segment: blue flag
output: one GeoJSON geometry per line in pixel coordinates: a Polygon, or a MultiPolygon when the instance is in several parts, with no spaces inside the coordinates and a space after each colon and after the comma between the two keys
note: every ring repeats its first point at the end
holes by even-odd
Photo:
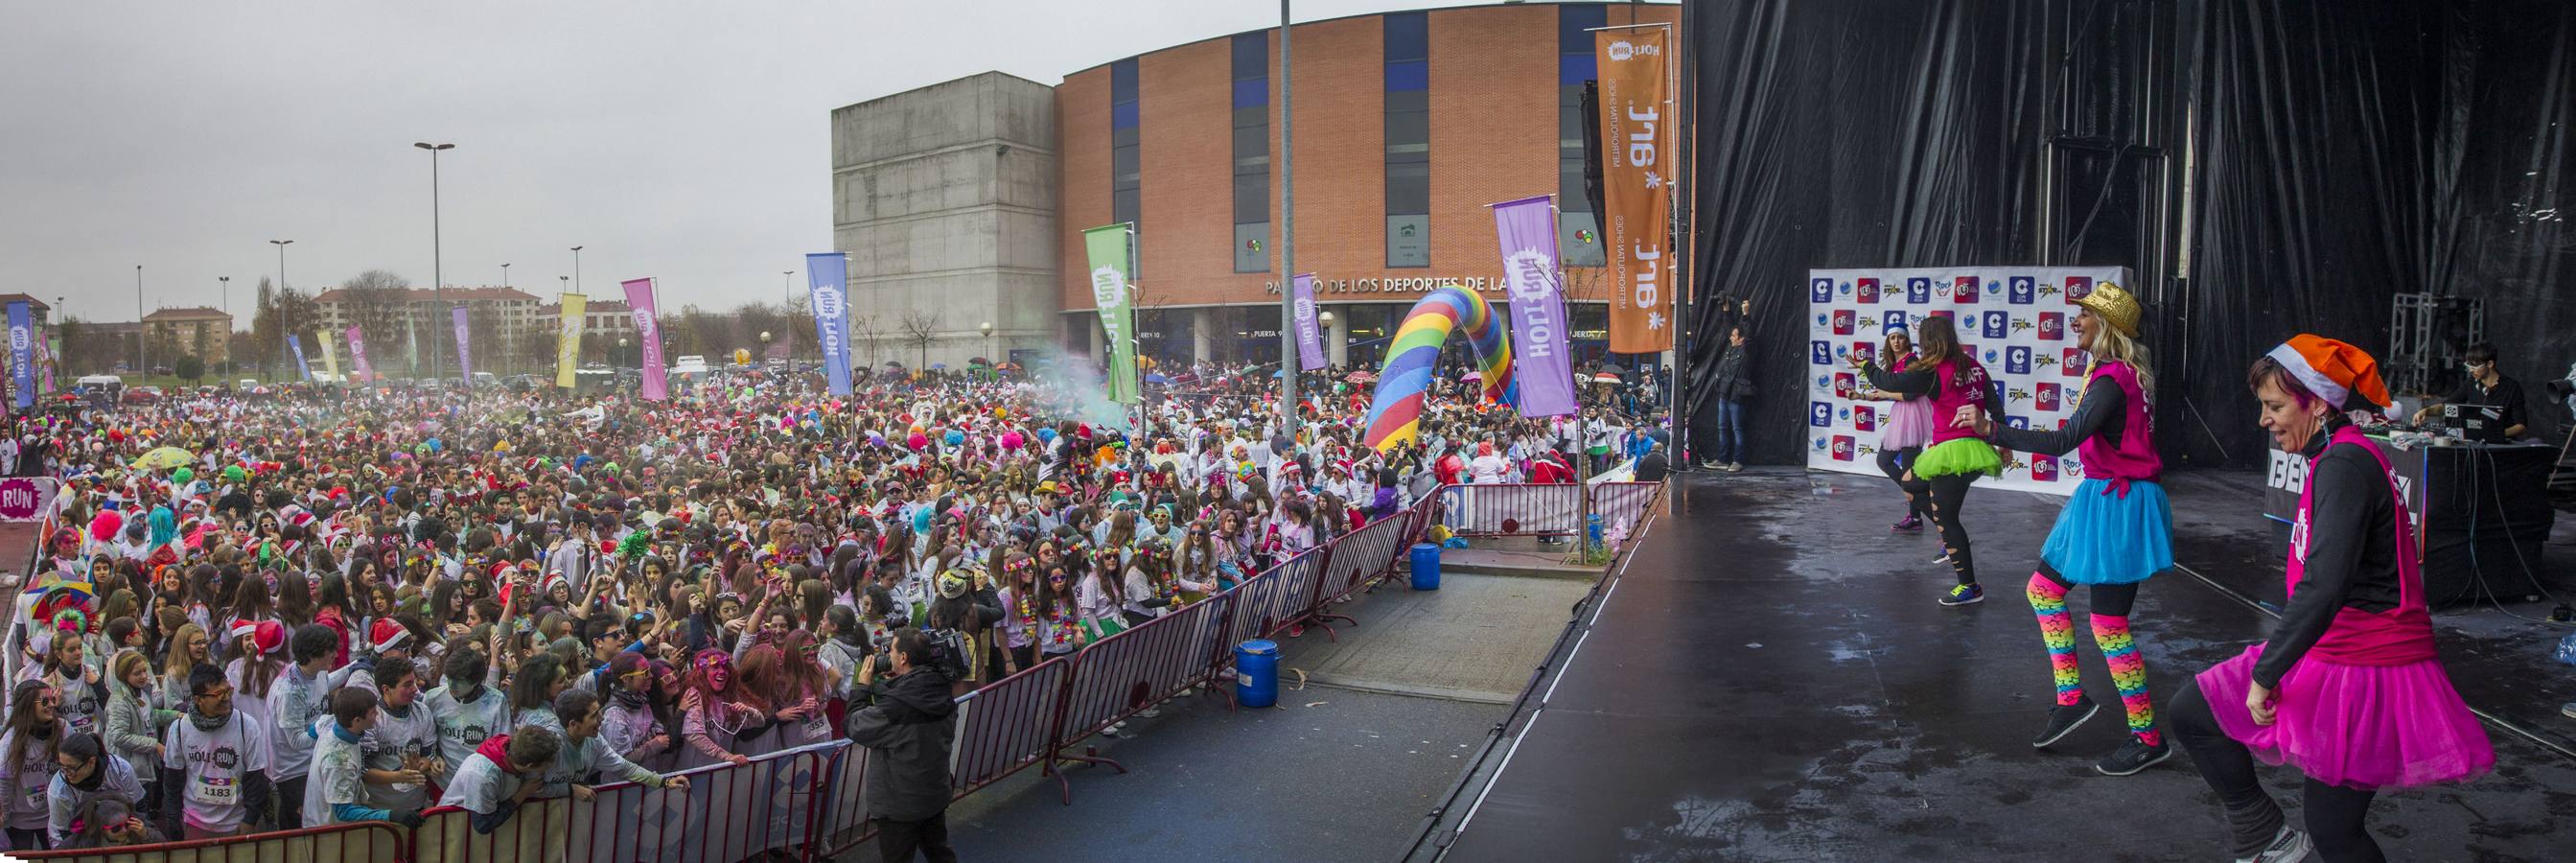
{"type": "Polygon", "coordinates": [[[851,372],[846,334],[847,324],[846,259],[841,252],[808,254],[810,305],[815,319],[830,391],[834,395],[846,396],[852,393],[851,372]]]}
{"type": "Polygon", "coordinates": [[[308,382],[312,381],[313,377],[298,338],[295,334],[289,333],[285,337],[294,357],[303,380],[308,382]]]}
{"type": "Polygon", "coordinates": [[[30,304],[25,301],[10,301],[6,307],[8,323],[9,344],[15,407],[22,409],[33,407],[35,386],[33,347],[33,329],[30,304]]]}

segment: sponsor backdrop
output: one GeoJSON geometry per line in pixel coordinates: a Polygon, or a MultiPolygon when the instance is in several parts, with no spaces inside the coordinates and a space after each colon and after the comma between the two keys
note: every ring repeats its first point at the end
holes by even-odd
{"type": "MultiPolygon", "coordinates": [[[[2022,268],[1937,268],[1810,271],[1806,417],[1809,468],[1876,475],[1880,424],[1889,403],[1855,399],[1868,385],[1845,359],[1855,352],[1875,357],[1887,332],[1935,315],[1953,317],[1963,346],[1984,365],[2001,390],[2009,424],[2027,428],[2059,428],[2072,414],[2088,362],[2067,328],[2076,301],[2104,280],[2126,285],[2131,277],[2125,268],[2022,268]]],[[[2000,478],[1983,479],[1979,484],[2064,495],[2082,480],[2082,467],[2073,452],[2059,458],[2013,451],[2000,478]]]]}

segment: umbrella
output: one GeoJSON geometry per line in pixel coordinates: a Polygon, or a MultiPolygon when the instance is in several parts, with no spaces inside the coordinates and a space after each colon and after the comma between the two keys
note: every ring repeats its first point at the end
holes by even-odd
{"type": "Polygon", "coordinates": [[[1627,370],[1613,363],[1605,362],[1595,367],[1596,372],[1617,375],[1624,374],[1627,370]]]}
{"type": "Polygon", "coordinates": [[[1607,372],[1602,372],[1593,375],[1593,381],[1597,383],[1608,384],[1617,384],[1622,382],[1622,378],[1619,375],[1607,372]]]}
{"type": "Polygon", "coordinates": [[[1471,371],[1461,376],[1461,380],[1474,381],[1480,382],[1484,379],[1484,375],[1479,371],[1471,371]]]}
{"type": "Polygon", "coordinates": [[[147,452],[132,463],[134,467],[148,469],[165,469],[192,463],[195,459],[192,453],[177,447],[165,446],[147,452]]]}
{"type": "Polygon", "coordinates": [[[1169,378],[1160,374],[1150,374],[1145,376],[1144,380],[1146,384],[1165,385],[1172,383],[1169,378]]]}
{"type": "Polygon", "coordinates": [[[1344,381],[1351,383],[1366,383],[1376,381],[1376,375],[1365,370],[1358,370],[1346,375],[1344,381]]]}
{"type": "Polygon", "coordinates": [[[992,364],[988,358],[979,356],[968,359],[968,363],[973,366],[990,366],[992,364]]]}
{"type": "Polygon", "coordinates": [[[895,368],[899,369],[905,367],[899,361],[889,360],[884,363],[884,366],[890,368],[895,368]]]}
{"type": "Polygon", "coordinates": [[[932,363],[929,368],[933,370],[943,370],[947,367],[944,362],[932,363]]]}

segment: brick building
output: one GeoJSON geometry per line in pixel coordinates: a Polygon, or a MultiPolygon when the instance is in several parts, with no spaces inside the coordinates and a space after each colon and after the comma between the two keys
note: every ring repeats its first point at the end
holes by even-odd
{"type": "MultiPolygon", "coordinates": [[[[159,308],[142,319],[153,343],[160,343],[165,339],[180,346],[182,352],[199,357],[211,369],[228,362],[233,317],[222,310],[208,307],[159,308]]],[[[165,366],[175,362],[174,357],[153,357],[154,366],[165,366]]]]}
{"type": "MultiPolygon", "coordinates": [[[[956,286],[929,293],[908,286],[924,273],[958,279],[958,261],[928,267],[920,248],[953,239],[921,236],[924,219],[971,212],[1001,212],[1004,228],[980,234],[1001,250],[988,286],[977,280],[969,292],[998,297],[995,308],[975,312],[1007,334],[1031,317],[1053,317],[1052,343],[1097,354],[1100,342],[1081,231],[1122,222],[1135,223],[1139,330],[1145,353],[1169,361],[1278,359],[1278,291],[1277,32],[1269,29],[1206,39],[1074,71],[1048,91],[1053,111],[1043,119],[1027,117],[1026,93],[1043,86],[1013,78],[978,88],[961,87],[988,73],[834,111],[836,243],[850,255],[853,310],[881,309],[879,328],[896,309],[937,308],[956,286]],[[1016,188],[1005,172],[1028,170],[1010,159],[1052,161],[1056,183],[1042,194],[1016,188]],[[924,136],[918,119],[936,108],[976,119],[954,134],[924,136]],[[889,209],[883,189],[926,185],[950,193],[936,201],[889,209]],[[1022,289],[1032,247],[1051,255],[1048,292],[1022,289]],[[1052,231],[1044,240],[1026,236],[1030,223],[1052,231]],[[961,176],[956,153],[974,154],[961,176]]],[[[1597,224],[1584,193],[1581,92],[1594,75],[1591,27],[1678,22],[1680,9],[1668,4],[1516,3],[1356,16],[1297,24],[1293,44],[1295,269],[1314,274],[1335,361],[1373,362],[1411,303],[1439,284],[1460,283],[1500,302],[1500,262],[1488,204],[1555,193],[1577,352],[1600,348],[1606,301],[1597,224]]],[[[1004,349],[1035,347],[1006,334],[1004,349]]],[[[984,345],[961,333],[957,347],[984,345]]]]}

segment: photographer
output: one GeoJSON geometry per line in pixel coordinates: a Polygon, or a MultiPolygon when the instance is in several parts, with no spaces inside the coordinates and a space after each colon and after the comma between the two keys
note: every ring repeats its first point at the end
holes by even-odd
{"type": "Polygon", "coordinates": [[[854,744],[871,750],[872,763],[865,777],[869,816],[877,822],[880,858],[887,863],[911,861],[917,848],[933,863],[958,859],[949,844],[944,814],[951,797],[949,762],[954,733],[954,706],[946,660],[936,655],[932,641],[917,629],[898,629],[888,653],[889,669],[882,673],[873,661],[859,665],[859,682],[875,703],[848,715],[848,736],[854,744]]]}

